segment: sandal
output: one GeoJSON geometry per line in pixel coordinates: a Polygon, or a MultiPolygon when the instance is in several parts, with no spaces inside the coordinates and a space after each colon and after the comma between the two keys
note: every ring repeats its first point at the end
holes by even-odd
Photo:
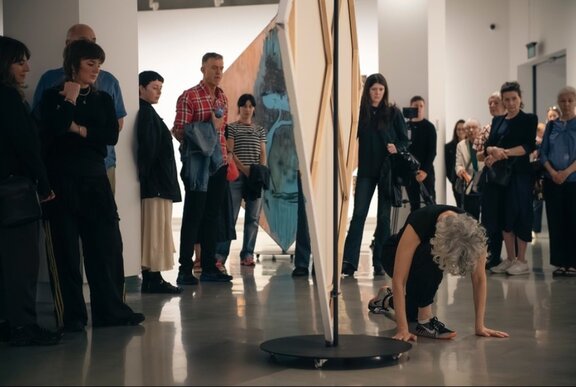
{"type": "Polygon", "coordinates": [[[564,275],[567,276],[572,277],[576,277],[576,268],[572,267],[568,267],[570,268],[565,269],[565,271],[564,275]]]}
{"type": "Polygon", "coordinates": [[[244,266],[248,266],[252,267],[255,266],[255,263],[253,258],[252,257],[248,257],[242,260],[241,261],[241,265],[244,266]]]}
{"type": "Polygon", "coordinates": [[[557,267],[552,273],[553,276],[562,276],[566,275],[566,269],[563,267],[557,267]]]}

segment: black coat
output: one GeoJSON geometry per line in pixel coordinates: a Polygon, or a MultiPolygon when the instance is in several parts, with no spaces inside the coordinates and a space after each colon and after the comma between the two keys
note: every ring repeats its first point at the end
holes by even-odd
{"type": "Polygon", "coordinates": [[[138,167],[140,183],[140,191],[142,199],[159,197],[177,202],[181,201],[181,194],[177,178],[177,172],[171,134],[168,128],[150,103],[140,99],[140,107],[137,119],[138,159],[138,167]]]}
{"type": "Polygon", "coordinates": [[[457,178],[455,170],[456,156],[456,152],[458,141],[451,141],[445,145],[445,163],[446,175],[451,184],[454,184],[457,178]]]}
{"type": "Polygon", "coordinates": [[[0,85],[0,181],[11,175],[18,175],[25,176],[38,183],[38,191],[41,198],[48,196],[50,191],[46,170],[41,157],[39,136],[38,131],[25,103],[16,89],[2,85],[0,85]]]}
{"type": "Polygon", "coordinates": [[[500,139],[502,137],[498,130],[505,119],[505,116],[497,116],[493,118],[492,122],[490,135],[484,146],[485,154],[487,154],[486,149],[490,146],[497,146],[506,149],[513,148],[520,145],[524,147],[526,154],[518,157],[511,157],[510,160],[518,159],[513,163],[513,170],[517,173],[531,173],[529,154],[534,150],[536,146],[535,142],[538,120],[536,115],[521,111],[513,119],[506,120],[508,127],[502,139],[500,139]]]}

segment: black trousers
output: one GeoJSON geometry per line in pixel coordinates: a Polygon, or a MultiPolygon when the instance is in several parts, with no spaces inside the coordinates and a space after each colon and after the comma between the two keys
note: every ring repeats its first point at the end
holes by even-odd
{"type": "Polygon", "coordinates": [[[472,193],[468,195],[464,195],[463,202],[463,208],[468,214],[472,216],[479,221],[480,217],[481,199],[481,195],[472,193]]]}
{"type": "Polygon", "coordinates": [[[13,326],[36,324],[36,294],[39,264],[39,231],[40,223],[37,221],[15,227],[5,228],[0,228],[0,318],[4,318],[13,326]]]}
{"type": "Polygon", "coordinates": [[[294,265],[296,267],[303,267],[307,268],[309,267],[311,252],[311,243],[305,205],[306,200],[304,196],[302,188],[301,175],[300,171],[298,171],[297,179],[298,193],[297,227],[296,234],[294,265]]]}
{"type": "Polygon", "coordinates": [[[52,278],[53,282],[58,284],[61,290],[63,305],[63,324],[78,323],[87,324],[87,314],[83,291],[83,280],[80,262],[81,258],[79,240],[81,240],[86,275],[89,283],[92,318],[92,322],[101,323],[110,322],[125,318],[134,312],[123,302],[124,285],[123,250],[117,210],[110,184],[106,175],[84,177],[70,176],[51,177],[56,198],[46,204],[50,228],[48,246],[52,248],[57,268],[58,278],[52,278]]]}
{"type": "MultiPolygon", "coordinates": [[[[422,308],[432,304],[439,286],[443,278],[443,272],[433,260],[431,253],[431,246],[429,242],[423,242],[417,248],[414,254],[406,285],[406,312],[408,321],[416,321],[418,314],[418,308],[422,308]]],[[[394,267],[396,252],[400,238],[398,234],[394,234],[385,241],[382,251],[382,264],[386,273],[392,278],[394,274],[394,267]]]]}
{"type": "Polygon", "coordinates": [[[215,265],[216,261],[216,246],[219,239],[219,231],[221,211],[220,211],[225,195],[227,165],[224,165],[215,173],[209,178],[207,192],[185,191],[185,196],[180,241],[179,271],[183,273],[191,274],[193,266],[192,257],[194,253],[194,244],[199,242],[201,246],[201,264],[203,273],[215,272],[219,272],[215,265]]]}
{"type": "Polygon", "coordinates": [[[549,179],[544,179],[544,195],[546,203],[546,212],[548,225],[550,245],[550,261],[551,265],[559,267],[576,267],[576,250],[574,242],[576,235],[576,182],[566,182],[560,185],[556,184],[549,179]]]}
{"type": "Polygon", "coordinates": [[[499,196],[498,189],[489,184],[485,184],[481,197],[481,223],[486,229],[488,240],[488,246],[489,260],[492,264],[496,264],[500,262],[503,242],[502,230],[499,224],[499,211],[501,211],[499,204],[499,196]]]}
{"type": "Polygon", "coordinates": [[[414,177],[406,187],[407,194],[410,204],[410,213],[420,208],[422,202],[429,204],[426,202],[430,200],[435,203],[435,176],[434,172],[430,172],[427,176],[422,183],[427,191],[429,197],[423,197],[420,185],[414,177]]]}

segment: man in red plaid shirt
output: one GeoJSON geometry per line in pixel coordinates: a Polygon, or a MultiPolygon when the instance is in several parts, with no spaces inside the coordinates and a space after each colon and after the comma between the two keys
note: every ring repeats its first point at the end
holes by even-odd
{"type": "Polygon", "coordinates": [[[223,91],[219,86],[222,79],[224,66],[222,55],[210,52],[203,55],[201,71],[204,77],[199,84],[183,92],[177,101],[175,122],[172,131],[174,137],[181,143],[180,150],[185,146],[185,140],[184,131],[186,126],[198,122],[212,122],[213,126],[218,133],[224,163],[214,172],[210,176],[208,181],[207,190],[201,188],[192,190],[188,185],[188,181],[184,179],[185,196],[180,239],[179,272],[176,282],[181,285],[193,285],[199,283],[192,273],[193,266],[192,257],[194,253],[194,243],[200,243],[202,272],[199,281],[228,282],[232,280],[232,276],[222,273],[216,266],[215,253],[218,233],[219,213],[224,197],[228,154],[224,134],[227,121],[227,99],[223,91]]]}

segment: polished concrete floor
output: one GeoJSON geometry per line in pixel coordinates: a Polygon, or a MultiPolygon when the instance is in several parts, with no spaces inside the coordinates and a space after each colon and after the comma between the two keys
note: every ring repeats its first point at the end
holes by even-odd
{"type": "MultiPolygon", "coordinates": [[[[509,339],[475,337],[471,284],[469,278],[446,276],[437,295],[436,315],[459,333],[454,340],[442,341],[420,338],[400,360],[329,361],[317,370],[312,361],[270,356],[258,348],[261,343],[274,338],[323,333],[313,277],[292,279],[292,265],[288,256],[262,256],[254,269],[241,267],[237,258],[238,242],[233,242],[233,252],[227,266],[234,279],[231,284],[204,283],[187,287],[180,296],[142,295],[138,292],[138,279],[128,279],[127,301],[136,310],[147,314],[143,326],[90,329],[82,334],[67,334],[59,346],[15,348],[0,343],[0,385],[370,385],[576,385],[576,278],[552,278],[552,269],[548,262],[548,239],[544,232],[529,246],[528,257],[533,272],[522,277],[488,276],[487,326],[510,332],[509,339]]],[[[368,246],[374,225],[370,221],[365,231],[360,268],[355,277],[343,279],[339,304],[339,335],[365,335],[389,337],[394,333],[395,323],[384,316],[368,314],[366,305],[377,289],[391,280],[387,277],[372,278],[368,246]]],[[[50,304],[42,303],[38,306],[44,325],[52,324],[50,304]]],[[[261,231],[257,248],[261,250],[276,250],[272,241],[261,231]]],[[[175,281],[176,271],[165,274],[166,280],[175,281]]]]}

